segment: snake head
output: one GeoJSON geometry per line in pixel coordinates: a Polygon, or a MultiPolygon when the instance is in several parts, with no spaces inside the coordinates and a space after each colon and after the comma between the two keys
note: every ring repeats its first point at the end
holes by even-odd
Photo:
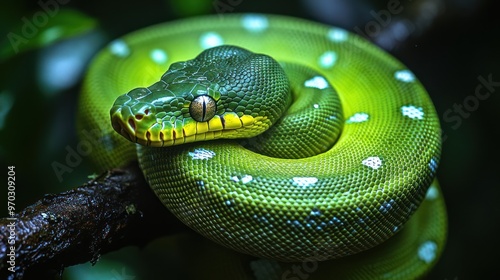
{"type": "Polygon", "coordinates": [[[288,80],[283,70],[275,60],[266,55],[256,54],[238,47],[230,46],[222,46],[206,50],[192,60],[172,64],[161,80],[146,88],[137,88],[117,98],[110,112],[113,129],[129,140],[142,145],[160,147],[177,145],[185,143],[223,138],[243,138],[255,136],[263,132],[279,118],[290,102],[288,80]]]}

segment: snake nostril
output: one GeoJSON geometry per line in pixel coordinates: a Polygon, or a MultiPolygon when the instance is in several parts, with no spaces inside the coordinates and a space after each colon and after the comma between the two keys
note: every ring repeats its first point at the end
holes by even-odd
{"type": "Polygon", "coordinates": [[[113,120],[112,123],[112,127],[113,127],[115,131],[119,132],[122,128],[119,122],[115,120],[113,120]]]}
{"type": "Polygon", "coordinates": [[[129,125],[134,132],[136,130],[136,126],[134,121],[131,117],[128,121],[129,125]]]}
{"type": "Polygon", "coordinates": [[[144,112],[145,115],[149,115],[150,114],[150,110],[148,109],[147,108],[144,112]]]}
{"type": "Polygon", "coordinates": [[[136,114],[135,116],[136,120],[140,120],[145,116],[141,114],[140,114],[136,114]]]}

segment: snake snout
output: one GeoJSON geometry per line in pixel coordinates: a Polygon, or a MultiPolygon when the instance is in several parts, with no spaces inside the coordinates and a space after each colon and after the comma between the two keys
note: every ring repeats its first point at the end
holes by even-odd
{"type": "Polygon", "coordinates": [[[123,136],[127,139],[133,142],[136,142],[136,131],[137,127],[136,120],[131,116],[127,116],[129,117],[124,116],[122,110],[118,109],[112,114],[111,119],[112,126],[114,130],[123,136]]]}
{"type": "Polygon", "coordinates": [[[156,112],[154,107],[143,103],[137,103],[131,106],[114,106],[111,110],[111,121],[113,129],[130,141],[144,145],[151,145],[151,140],[156,140],[155,137],[150,130],[152,126],[155,126],[157,120],[155,113],[156,112]]]}

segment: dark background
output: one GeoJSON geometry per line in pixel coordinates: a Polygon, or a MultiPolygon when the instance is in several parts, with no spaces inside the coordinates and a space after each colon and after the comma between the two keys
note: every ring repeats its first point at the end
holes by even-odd
{"type": "MultiPolygon", "coordinates": [[[[410,68],[427,89],[436,106],[443,130],[443,149],[438,175],[445,195],[449,217],[449,236],[447,246],[441,259],[429,276],[430,279],[492,279],[500,276],[497,263],[499,250],[498,231],[500,217],[498,171],[500,164],[500,154],[497,144],[500,97],[500,86],[493,87],[490,95],[479,101],[473,97],[482,77],[500,82],[500,26],[496,1],[463,0],[433,1],[399,1],[404,8],[401,13],[392,16],[384,30],[390,30],[403,19],[416,27],[405,39],[390,41],[387,33],[371,34],[370,39],[381,45],[410,68]],[[462,114],[457,112],[457,106],[465,106],[462,114]]],[[[7,166],[16,165],[17,192],[16,197],[17,209],[21,209],[47,193],[57,193],[81,184],[91,172],[85,160],[59,180],[53,169],[54,162],[64,163],[67,152],[66,147],[76,147],[77,143],[74,126],[77,98],[83,73],[91,56],[107,42],[128,32],[153,24],[198,14],[260,12],[290,15],[339,26],[354,32],[375,19],[373,13],[386,9],[388,1],[252,1],[248,0],[184,1],[127,1],[112,2],[72,0],[60,5],[61,9],[74,9],[96,22],[89,32],[72,37],[72,48],[64,47],[64,42],[34,46],[34,50],[21,52],[0,62],[0,154],[1,178],[7,175],[7,166]],[[45,67],[52,61],[69,61],[74,59],[69,72],[50,72],[45,67]]],[[[67,269],[66,279],[123,279],[101,276],[130,267],[140,276],[140,262],[136,259],[148,254],[134,248],[130,248],[105,257],[92,269],[88,264],[67,269]]],[[[4,46],[9,44],[5,34],[19,29],[23,17],[29,18],[42,8],[36,0],[0,4],[0,41],[4,46]]],[[[6,201],[6,188],[0,192],[1,201],[6,201]]],[[[6,205],[2,202],[0,213],[6,216],[6,205]]]]}

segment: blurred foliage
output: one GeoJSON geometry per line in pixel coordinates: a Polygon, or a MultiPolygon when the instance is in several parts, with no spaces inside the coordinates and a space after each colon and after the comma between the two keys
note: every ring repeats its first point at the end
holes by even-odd
{"type": "Polygon", "coordinates": [[[168,1],[173,10],[174,14],[181,16],[192,16],[196,15],[207,14],[211,12],[212,6],[212,1],[189,0],[171,0],[173,1],[168,1]]]}
{"type": "Polygon", "coordinates": [[[0,44],[0,62],[5,60],[21,52],[32,49],[44,47],[63,39],[79,35],[96,27],[97,21],[78,11],[67,9],[62,9],[57,6],[52,6],[34,13],[32,17],[22,17],[18,26],[8,33],[6,37],[0,44]]]}

